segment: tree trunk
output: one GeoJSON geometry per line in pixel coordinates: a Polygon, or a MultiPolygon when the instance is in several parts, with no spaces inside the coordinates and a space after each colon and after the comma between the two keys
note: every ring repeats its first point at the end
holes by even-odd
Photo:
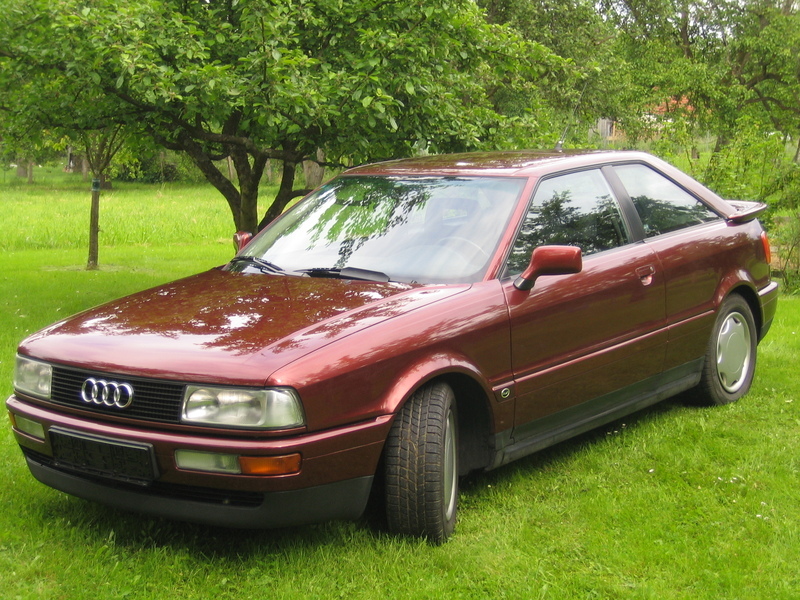
{"type": "Polygon", "coordinates": [[[249,172],[244,180],[239,174],[240,182],[240,219],[237,227],[237,231],[243,231],[255,234],[258,230],[258,202],[260,178],[263,170],[257,174],[254,172],[249,172]]]}
{"type": "Polygon", "coordinates": [[[322,149],[317,149],[316,156],[316,161],[307,160],[303,162],[303,169],[306,187],[310,189],[315,189],[320,186],[324,178],[324,167],[319,164],[319,163],[324,161],[324,153],[322,149]]]}
{"type": "MultiPolygon", "coordinates": [[[[235,231],[249,231],[245,228],[246,223],[242,213],[242,195],[233,183],[225,177],[202,147],[188,137],[183,137],[179,142],[181,150],[185,151],[206,178],[223,196],[227,202],[233,218],[235,231]]],[[[253,218],[253,222],[257,221],[257,211],[253,218]]],[[[240,183],[243,175],[239,174],[240,183]]]]}
{"type": "Polygon", "coordinates": [[[275,198],[267,211],[258,226],[259,231],[265,227],[282,213],[286,206],[295,196],[293,189],[297,163],[289,161],[283,161],[283,167],[280,188],[275,198]]]}
{"type": "Polygon", "coordinates": [[[226,144],[224,149],[227,154],[224,158],[231,157],[227,165],[233,164],[239,188],[218,167],[211,155],[199,144],[187,135],[180,135],[175,143],[161,140],[165,147],[186,152],[207,179],[225,198],[233,216],[235,231],[255,233],[281,213],[291,199],[299,195],[293,191],[296,167],[303,156],[287,143],[280,154],[290,159],[284,159],[279,192],[260,223],[258,219],[258,196],[259,186],[270,156],[274,156],[274,152],[262,152],[233,144],[226,144]]]}
{"type": "Polygon", "coordinates": [[[716,139],[715,146],[712,154],[717,154],[721,152],[729,145],[731,140],[727,133],[723,134],[719,134],[716,139]]]}
{"type": "Polygon", "coordinates": [[[92,190],[90,216],[89,247],[88,259],[86,269],[89,270],[97,270],[99,261],[99,216],[100,194],[100,179],[93,179],[92,186],[92,190]]]}
{"type": "Polygon", "coordinates": [[[243,231],[251,233],[256,233],[258,229],[258,194],[260,182],[267,162],[267,154],[249,154],[244,149],[233,147],[230,151],[230,160],[235,168],[235,172],[239,185],[239,207],[240,215],[236,231],[243,231]]]}

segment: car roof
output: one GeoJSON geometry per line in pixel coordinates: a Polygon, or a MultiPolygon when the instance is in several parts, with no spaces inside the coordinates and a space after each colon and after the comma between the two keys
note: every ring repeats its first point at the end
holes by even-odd
{"type": "Polygon", "coordinates": [[[733,218],[742,211],[749,215],[755,203],[742,203],[738,206],[722,198],[690,176],[657,157],[641,151],[577,150],[516,150],[510,151],[479,152],[443,155],[433,155],[387,161],[355,167],[345,172],[344,176],[366,175],[408,177],[413,176],[492,176],[537,178],[558,172],[616,163],[643,163],[653,167],[698,197],[703,199],[725,218],[733,218]]]}
{"type": "Polygon", "coordinates": [[[573,151],[563,151],[522,150],[516,151],[479,152],[443,155],[434,155],[388,161],[356,167],[347,171],[345,175],[381,175],[388,176],[437,175],[491,175],[513,177],[541,176],[554,170],[562,170],[612,162],[629,161],[652,162],[653,156],[640,152],[583,150],[573,151]]]}

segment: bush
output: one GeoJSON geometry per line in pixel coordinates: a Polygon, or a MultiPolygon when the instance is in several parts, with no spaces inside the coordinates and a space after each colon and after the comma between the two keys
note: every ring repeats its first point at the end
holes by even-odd
{"type": "Polygon", "coordinates": [[[714,152],[703,177],[705,183],[714,189],[719,194],[732,199],[753,199],[769,202],[774,206],[782,205],[787,191],[785,186],[792,181],[792,177],[786,177],[797,167],[787,152],[786,143],[782,136],[773,132],[766,132],[755,122],[750,119],[742,118],[734,137],[720,149],[714,152]]]}
{"type": "Polygon", "coordinates": [[[796,294],[800,289],[800,211],[787,215],[773,216],[770,225],[770,236],[773,252],[773,264],[777,269],[777,273],[782,279],[784,293],[796,294]]]}
{"type": "Polygon", "coordinates": [[[147,183],[158,183],[171,182],[180,180],[178,167],[164,151],[155,154],[142,156],[128,159],[115,167],[113,178],[120,181],[147,183]]]}

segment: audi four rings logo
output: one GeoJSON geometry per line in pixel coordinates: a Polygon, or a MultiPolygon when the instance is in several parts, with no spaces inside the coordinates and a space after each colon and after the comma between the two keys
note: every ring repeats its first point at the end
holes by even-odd
{"type": "Polygon", "coordinates": [[[119,383],[112,381],[99,380],[94,378],[88,378],[83,384],[81,388],[81,397],[83,401],[89,404],[102,405],[124,409],[131,405],[134,395],[133,387],[127,383],[119,383]]]}

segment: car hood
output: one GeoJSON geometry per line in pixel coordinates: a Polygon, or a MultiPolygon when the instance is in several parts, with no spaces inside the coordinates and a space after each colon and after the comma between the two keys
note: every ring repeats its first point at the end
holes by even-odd
{"type": "Polygon", "coordinates": [[[20,352],[40,359],[94,370],[158,378],[245,385],[262,385],[275,370],[337,339],[467,289],[468,285],[423,287],[404,284],[237,273],[214,270],[125,297],[61,321],[29,337],[20,345],[20,352]]]}

